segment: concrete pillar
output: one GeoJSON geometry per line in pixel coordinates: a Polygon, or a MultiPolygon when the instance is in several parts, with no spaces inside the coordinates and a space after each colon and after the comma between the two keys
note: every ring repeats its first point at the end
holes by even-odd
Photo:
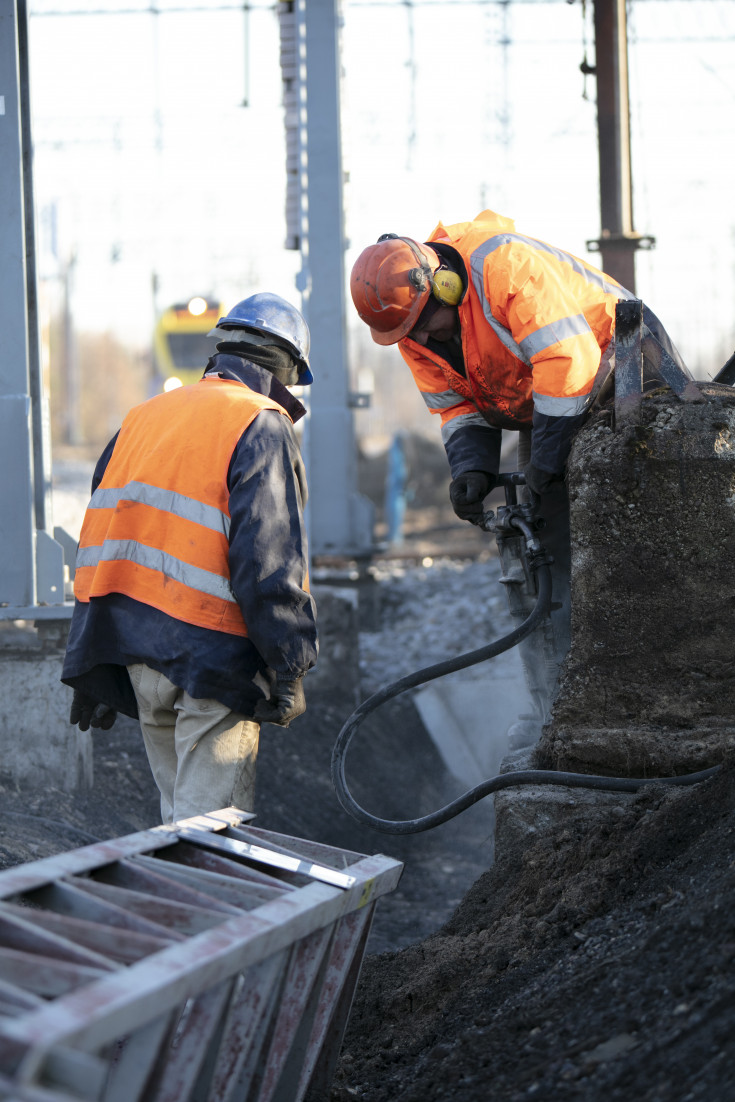
{"type": "Polygon", "coordinates": [[[0,622],[0,779],[21,787],[72,792],[91,787],[93,779],[93,750],[91,732],[82,732],[69,724],[69,712],[72,696],[71,690],[60,682],[69,621],[51,621],[37,624],[36,631],[25,625],[0,622]]]}
{"type": "Polygon", "coordinates": [[[598,414],[578,433],[568,465],[572,537],[572,639],[552,717],[536,749],[535,763],[546,768],[624,776],[669,775],[694,771],[717,763],[735,742],[735,675],[732,664],[735,593],[735,390],[720,383],[698,383],[704,402],[684,402],[665,387],[643,397],[640,422],[613,426],[611,411],[598,414]]]}

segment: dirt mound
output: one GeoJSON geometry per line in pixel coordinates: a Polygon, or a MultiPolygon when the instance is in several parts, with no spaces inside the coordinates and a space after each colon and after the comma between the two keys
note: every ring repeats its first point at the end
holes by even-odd
{"type": "Polygon", "coordinates": [[[537,836],[516,865],[499,862],[477,882],[439,933],[398,953],[366,959],[332,1096],[333,1101],[402,1102],[587,1099],[681,1102],[703,1098],[716,1102],[735,1098],[735,1049],[730,1042],[735,1018],[735,863],[732,850],[735,819],[735,762],[729,761],[720,774],[693,789],[648,788],[625,806],[611,807],[593,831],[573,822],[556,836],[537,836]]]}

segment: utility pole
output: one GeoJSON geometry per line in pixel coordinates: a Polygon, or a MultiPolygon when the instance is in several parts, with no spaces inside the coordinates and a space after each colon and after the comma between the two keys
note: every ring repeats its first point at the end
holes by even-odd
{"type": "Polygon", "coordinates": [[[626,0],[594,0],[594,25],[595,37],[601,228],[600,238],[587,242],[588,249],[601,252],[601,268],[635,294],[635,250],[654,248],[655,238],[635,232],[633,211],[626,0]]]}

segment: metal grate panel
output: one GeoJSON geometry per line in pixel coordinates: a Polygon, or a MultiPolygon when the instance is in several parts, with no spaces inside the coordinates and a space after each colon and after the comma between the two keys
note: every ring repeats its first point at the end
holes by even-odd
{"type": "Polygon", "coordinates": [[[310,1084],[328,1088],[346,1023],[376,901],[397,886],[403,865],[382,855],[372,857],[254,828],[249,814],[231,808],[0,871],[0,1102],[300,1102],[310,1084]]]}

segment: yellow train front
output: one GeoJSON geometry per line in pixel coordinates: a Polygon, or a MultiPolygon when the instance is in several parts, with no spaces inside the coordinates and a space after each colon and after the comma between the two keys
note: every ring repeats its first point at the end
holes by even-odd
{"type": "Polygon", "coordinates": [[[200,378],[209,358],[215,351],[216,339],[208,335],[224,312],[219,302],[208,297],[196,295],[186,302],[175,304],[164,310],[157,321],[154,334],[155,391],[168,390],[195,382],[200,378]]]}

